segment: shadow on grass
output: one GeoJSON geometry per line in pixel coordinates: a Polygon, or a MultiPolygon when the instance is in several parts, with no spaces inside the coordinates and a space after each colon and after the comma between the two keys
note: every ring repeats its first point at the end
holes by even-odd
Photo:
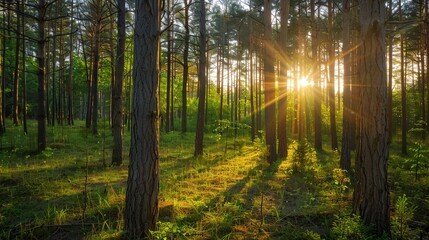
{"type": "Polygon", "coordinates": [[[0,225],[0,239],[83,239],[88,236],[93,236],[106,232],[120,232],[123,224],[123,199],[119,196],[124,194],[117,193],[116,185],[102,187],[98,186],[87,189],[86,201],[84,193],[80,192],[68,195],[63,195],[59,198],[50,200],[36,199],[28,199],[24,201],[16,199],[19,202],[11,202],[8,208],[2,208],[2,214],[6,218],[0,225]]]}

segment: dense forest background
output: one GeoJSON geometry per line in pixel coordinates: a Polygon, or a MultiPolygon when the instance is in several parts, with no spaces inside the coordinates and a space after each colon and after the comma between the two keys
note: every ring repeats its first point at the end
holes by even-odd
{"type": "Polygon", "coordinates": [[[152,238],[239,239],[257,238],[308,239],[424,238],[429,233],[429,163],[427,134],[429,115],[429,2],[421,0],[411,1],[402,0],[376,1],[380,8],[367,12],[372,6],[365,1],[224,0],[212,1],[182,0],[144,1],[146,5],[138,1],[110,0],[26,0],[4,1],[0,1],[0,71],[1,75],[0,102],[0,238],[70,238],[69,236],[104,238],[119,238],[127,231],[140,236],[141,232],[134,232],[128,202],[134,195],[126,190],[133,184],[125,180],[133,170],[133,158],[139,154],[134,141],[140,137],[152,139],[155,158],[151,176],[161,174],[161,178],[148,183],[159,200],[148,203],[148,209],[154,208],[152,223],[144,226],[143,234],[152,238]],[[154,13],[151,24],[138,18],[149,5],[154,13]],[[137,130],[151,124],[153,134],[134,135],[137,130]],[[150,75],[155,81],[137,81],[150,75]],[[144,38],[147,29],[153,38],[144,38]],[[373,180],[366,183],[366,175],[373,180]]]}

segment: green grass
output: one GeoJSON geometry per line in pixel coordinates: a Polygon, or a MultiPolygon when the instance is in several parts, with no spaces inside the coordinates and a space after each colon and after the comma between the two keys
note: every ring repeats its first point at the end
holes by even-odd
{"type": "MultiPolygon", "coordinates": [[[[309,144],[304,149],[304,154],[298,154],[298,143],[291,141],[288,158],[269,166],[264,159],[265,148],[260,142],[252,143],[245,133],[237,137],[207,134],[205,140],[205,152],[203,157],[193,158],[194,133],[161,133],[160,153],[161,171],[159,228],[152,234],[155,239],[313,239],[323,238],[334,239],[330,229],[337,216],[350,213],[351,190],[339,190],[333,170],[338,165],[339,153],[334,151],[315,152],[309,144]]],[[[76,122],[76,126],[48,127],[48,149],[36,155],[36,123],[31,121],[29,135],[22,135],[20,127],[9,127],[6,134],[0,137],[0,239],[63,238],[116,239],[123,236],[123,221],[128,159],[129,133],[125,131],[125,161],[121,167],[109,167],[112,142],[110,127],[100,124],[99,136],[93,136],[84,126],[84,122],[76,122]]],[[[404,158],[399,155],[394,145],[391,152],[390,175],[389,180],[393,195],[402,196],[403,192],[417,208],[416,216],[428,223],[429,202],[427,198],[429,191],[428,177],[422,176],[419,182],[414,182],[412,170],[407,172],[404,158]]]]}

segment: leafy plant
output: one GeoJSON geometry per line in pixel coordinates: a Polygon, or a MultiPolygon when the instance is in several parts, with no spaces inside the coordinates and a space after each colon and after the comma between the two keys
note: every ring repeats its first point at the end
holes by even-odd
{"type": "Polygon", "coordinates": [[[332,171],[333,183],[336,199],[338,199],[346,192],[349,187],[350,183],[350,179],[347,174],[347,170],[345,170],[338,168],[334,168],[332,171]]]}
{"type": "Polygon", "coordinates": [[[313,179],[307,179],[310,180],[314,180],[314,178],[317,174],[319,167],[319,166],[316,160],[317,159],[315,150],[311,146],[307,141],[299,141],[296,147],[294,147],[295,150],[292,156],[293,168],[293,172],[299,172],[303,173],[307,176],[313,179]]]}
{"type": "Polygon", "coordinates": [[[355,240],[366,239],[365,235],[366,236],[370,229],[364,225],[362,219],[358,215],[354,215],[341,216],[335,215],[335,219],[332,226],[331,231],[332,236],[333,235],[334,239],[343,240],[355,240]]]}
{"type": "Polygon", "coordinates": [[[46,147],[45,150],[44,149],[41,153],[41,156],[44,158],[49,158],[53,156],[53,149],[49,147],[46,147]]]}
{"type": "Polygon", "coordinates": [[[187,234],[188,236],[189,234],[186,229],[189,227],[185,226],[180,226],[175,223],[171,222],[158,222],[157,225],[157,230],[153,231],[149,231],[153,239],[158,240],[177,239],[186,238],[187,234]]]}
{"type": "Polygon", "coordinates": [[[405,194],[403,196],[399,197],[398,198],[395,203],[395,215],[393,216],[392,227],[392,233],[395,238],[400,239],[410,239],[412,238],[413,232],[410,228],[407,223],[413,218],[416,207],[409,203],[409,201],[405,194]]]}
{"type": "Polygon", "coordinates": [[[413,153],[411,158],[407,159],[407,161],[410,165],[410,169],[415,172],[415,180],[417,181],[419,178],[419,172],[422,168],[424,169],[428,167],[429,163],[429,159],[425,156],[429,151],[425,149],[425,147],[422,141],[416,141],[415,143],[414,141],[414,146],[410,148],[411,152],[413,153]]]}

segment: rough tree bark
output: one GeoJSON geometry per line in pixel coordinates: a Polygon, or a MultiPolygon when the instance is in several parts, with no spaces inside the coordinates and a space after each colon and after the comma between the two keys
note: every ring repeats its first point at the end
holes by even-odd
{"type": "MultiPolygon", "coordinates": [[[[13,87],[13,107],[12,116],[14,126],[19,124],[19,81],[20,75],[19,77],[20,55],[20,47],[21,39],[20,41],[21,18],[21,14],[17,13],[16,27],[16,31],[15,52],[14,80],[13,87]]],[[[20,12],[21,11],[20,6],[21,8],[19,1],[17,1],[16,6],[18,12],[20,12]]]]}
{"type": "Polygon", "coordinates": [[[328,48],[328,56],[329,80],[328,85],[329,101],[330,123],[331,144],[331,148],[334,150],[338,149],[337,130],[336,126],[335,107],[335,51],[334,46],[335,48],[335,43],[333,37],[333,32],[334,28],[333,23],[333,0],[328,0],[328,23],[329,27],[328,30],[329,34],[328,34],[330,38],[328,48]]]}
{"type": "Polygon", "coordinates": [[[42,151],[46,149],[46,125],[45,102],[45,91],[46,93],[45,84],[45,47],[46,39],[45,28],[46,22],[45,17],[47,5],[46,0],[39,0],[37,8],[38,12],[37,23],[38,29],[37,52],[37,56],[38,68],[37,72],[38,86],[38,109],[37,113],[38,127],[38,152],[42,151]]]}
{"type": "Polygon", "coordinates": [[[286,128],[287,102],[287,58],[287,34],[288,20],[290,5],[290,0],[281,0],[280,5],[281,28],[280,31],[280,44],[281,48],[280,67],[279,89],[278,108],[278,138],[279,142],[278,151],[278,156],[281,158],[286,158],[288,149],[287,140],[286,128]]]}
{"type": "Polygon", "coordinates": [[[189,68],[188,64],[189,46],[190,36],[189,15],[189,10],[192,0],[186,0],[184,1],[185,5],[184,9],[185,11],[185,17],[184,21],[185,21],[184,25],[185,29],[184,42],[183,65],[183,73],[182,94],[182,103],[181,130],[184,134],[187,130],[187,97],[188,75],[189,68]]]}
{"type": "Polygon", "coordinates": [[[133,88],[131,140],[129,172],[127,185],[125,215],[125,228],[129,239],[149,238],[150,234],[149,230],[154,230],[158,216],[159,172],[159,101],[158,97],[159,83],[159,52],[160,48],[159,43],[160,25],[159,21],[160,11],[160,0],[143,0],[136,2],[136,14],[135,19],[134,42],[133,88]]]}
{"type": "Polygon", "coordinates": [[[275,85],[274,70],[272,54],[270,49],[273,47],[272,42],[272,28],[271,24],[272,22],[271,18],[272,0],[264,0],[264,92],[264,104],[265,114],[264,118],[265,122],[265,130],[266,144],[268,147],[268,161],[272,163],[277,159],[276,142],[276,121],[275,114],[276,116],[275,105],[275,85]]]}
{"type": "MultiPolygon", "coordinates": [[[[401,151],[403,155],[407,155],[407,110],[406,87],[406,80],[404,62],[405,64],[404,47],[404,35],[401,31],[400,36],[400,62],[401,68],[400,66],[401,86],[401,151]]],[[[402,8],[402,0],[399,0],[399,19],[401,23],[403,21],[402,8]]]]}
{"type": "Polygon", "coordinates": [[[316,11],[315,0],[311,0],[311,13],[312,27],[311,31],[312,47],[312,51],[313,69],[312,69],[314,85],[314,119],[315,141],[315,146],[316,150],[322,150],[322,101],[321,103],[322,96],[320,80],[319,72],[319,68],[318,47],[319,43],[318,42],[318,33],[316,17],[316,11]]]}
{"type": "Polygon", "coordinates": [[[384,13],[384,0],[359,0],[360,12],[360,16],[361,40],[359,50],[360,89],[358,129],[359,135],[357,146],[356,167],[356,179],[354,195],[354,210],[358,210],[365,224],[370,225],[374,225],[377,235],[381,236],[384,232],[389,233],[390,228],[389,215],[389,194],[387,182],[387,174],[388,144],[386,107],[387,99],[387,77],[385,56],[386,52],[385,46],[384,13]]]}
{"type": "Polygon", "coordinates": [[[118,20],[117,24],[118,30],[117,54],[116,65],[116,73],[114,85],[112,89],[113,93],[112,110],[112,131],[113,139],[114,143],[112,153],[112,165],[121,165],[123,158],[123,147],[122,138],[123,140],[122,132],[123,124],[122,103],[124,70],[125,60],[124,56],[125,54],[125,42],[126,38],[125,25],[126,24],[125,19],[126,10],[125,7],[125,0],[118,0],[118,10],[117,14],[118,20]]]}
{"type": "Polygon", "coordinates": [[[205,73],[206,69],[206,38],[207,40],[206,31],[206,19],[205,0],[200,0],[200,24],[199,28],[200,34],[200,50],[198,70],[199,90],[198,112],[197,117],[197,121],[195,143],[195,149],[194,156],[199,156],[203,154],[203,139],[204,135],[205,111],[205,101],[206,93],[205,95],[206,87],[206,77],[205,73]]]}
{"type": "MultiPolygon", "coordinates": [[[[26,50],[25,29],[25,20],[24,15],[21,20],[21,25],[22,31],[21,29],[22,35],[24,37],[21,38],[22,42],[22,64],[21,62],[22,68],[22,107],[21,107],[23,115],[23,130],[25,135],[27,135],[28,131],[27,124],[27,106],[26,81],[26,50]]],[[[21,7],[22,11],[24,11],[25,6],[25,2],[21,1],[22,6],[21,7]]]]}
{"type": "Polygon", "coordinates": [[[343,65],[344,70],[343,106],[343,123],[342,142],[341,151],[340,166],[343,170],[347,170],[350,174],[351,166],[351,142],[352,132],[351,125],[352,117],[351,110],[352,112],[351,97],[351,77],[350,54],[350,0],[343,0],[343,30],[342,34],[343,42],[343,65]]]}
{"type": "MultiPolygon", "coordinates": [[[[3,25],[6,25],[5,21],[6,15],[6,11],[3,11],[2,18],[3,16],[2,26],[3,28],[1,40],[1,45],[2,49],[1,54],[1,78],[0,99],[1,102],[0,105],[0,134],[2,134],[6,131],[5,124],[5,65],[6,45],[6,27],[3,25]]],[[[2,3],[5,4],[5,0],[3,0],[2,3]]]]}

